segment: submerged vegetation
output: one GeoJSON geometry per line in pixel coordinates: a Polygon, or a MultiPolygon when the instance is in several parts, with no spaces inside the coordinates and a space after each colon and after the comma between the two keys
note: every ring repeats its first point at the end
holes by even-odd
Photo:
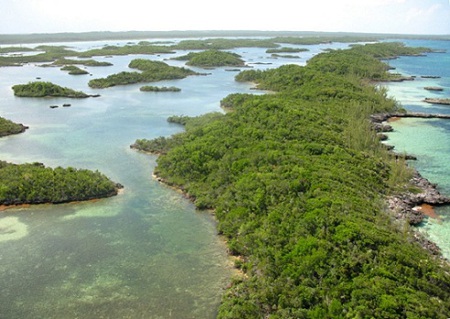
{"type": "Polygon", "coordinates": [[[57,97],[80,98],[85,98],[91,96],[86,93],[57,85],[50,82],[37,81],[35,82],[31,82],[27,84],[19,84],[12,87],[15,95],[21,97],[57,97]]]}
{"type": "Polygon", "coordinates": [[[396,111],[399,107],[396,102],[386,97],[386,92],[367,83],[391,79],[386,65],[378,60],[400,54],[417,54],[414,49],[388,43],[361,46],[317,55],[306,66],[288,65],[266,71],[248,70],[237,75],[236,80],[256,82],[260,87],[277,93],[264,95],[232,94],[221,102],[229,113],[195,118],[175,117],[172,121],[185,125],[186,131],[169,138],[159,138],[152,141],[138,140],[133,147],[161,153],[154,173],[167,183],[181,188],[193,199],[197,207],[214,209],[220,233],[226,237],[231,254],[236,256],[235,264],[245,275],[235,278],[224,296],[217,318],[447,318],[450,311],[450,277],[447,266],[418,245],[406,223],[399,227],[385,207],[385,196],[405,188],[412,173],[403,162],[396,159],[382,146],[368,119],[371,113],[396,111]]]}

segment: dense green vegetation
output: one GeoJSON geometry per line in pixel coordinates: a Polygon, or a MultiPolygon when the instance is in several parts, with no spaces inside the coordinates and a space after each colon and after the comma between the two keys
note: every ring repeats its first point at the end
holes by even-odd
{"type": "Polygon", "coordinates": [[[56,46],[42,45],[32,49],[24,49],[24,51],[36,51],[36,54],[32,55],[16,56],[0,56],[0,66],[18,66],[22,65],[26,63],[34,63],[51,62],[57,59],[62,58],[68,56],[75,56],[79,53],[69,49],[65,46],[56,46]]]}
{"type": "Polygon", "coordinates": [[[147,92],[177,92],[181,91],[181,89],[173,86],[169,87],[148,86],[147,86],[144,86],[140,88],[140,91],[147,92]]]}
{"type": "MultiPolygon", "coordinates": [[[[197,118],[175,117],[172,121],[186,125],[186,131],[169,138],[157,138],[161,142],[153,147],[161,154],[155,173],[167,183],[181,188],[192,198],[198,208],[213,208],[217,217],[219,231],[226,237],[230,253],[237,256],[236,265],[245,275],[236,278],[226,292],[217,318],[447,318],[450,311],[450,278],[448,267],[417,244],[407,224],[398,225],[385,209],[384,196],[407,187],[411,172],[403,162],[394,159],[380,143],[368,120],[369,114],[398,110],[396,102],[387,98],[384,91],[367,84],[371,81],[389,78],[386,67],[374,57],[394,54],[391,45],[368,45],[343,51],[334,51],[314,57],[306,67],[287,65],[268,71],[243,71],[236,79],[255,81],[260,87],[277,93],[264,95],[232,94],[221,103],[229,113],[197,118]]],[[[151,141],[139,140],[136,147],[151,145],[151,141]]]]}
{"type": "Polygon", "coordinates": [[[27,127],[21,124],[15,123],[9,120],[2,117],[0,117],[0,137],[6,136],[9,135],[16,134],[24,132],[27,127]]]}
{"type": "Polygon", "coordinates": [[[61,58],[56,60],[50,65],[56,65],[60,66],[61,65],[75,65],[94,66],[110,66],[113,64],[109,62],[102,62],[91,59],[83,59],[77,60],[73,59],[61,58]]]}
{"type": "Polygon", "coordinates": [[[105,176],[97,171],[70,168],[49,168],[40,163],[24,164],[18,165],[0,161],[0,205],[6,205],[27,204],[50,203],[61,203],[65,202],[86,200],[107,197],[116,195],[118,190],[121,186],[111,181],[105,176]]]}
{"type": "Polygon", "coordinates": [[[130,62],[129,67],[140,70],[142,72],[122,72],[110,75],[106,78],[94,79],[88,82],[90,87],[97,88],[105,88],[117,85],[122,85],[146,82],[151,82],[164,80],[181,79],[191,75],[196,75],[197,73],[189,69],[171,66],[161,61],[155,61],[144,59],[135,59],[130,62]]]}
{"type": "Polygon", "coordinates": [[[0,47],[0,54],[15,53],[20,53],[34,51],[34,49],[25,47],[0,47]]]}
{"type": "MultiPolygon", "coordinates": [[[[323,94],[329,95],[340,94],[339,88],[347,84],[338,80],[335,81],[329,77],[323,78],[323,74],[331,74],[349,77],[350,76],[356,79],[362,78],[372,81],[387,81],[399,79],[401,75],[389,73],[389,67],[378,59],[388,59],[394,57],[396,52],[400,55],[417,55],[424,51],[428,52],[428,49],[422,48],[409,48],[400,43],[394,42],[380,43],[361,46],[355,46],[350,50],[334,50],[316,55],[308,61],[308,68],[297,68],[291,65],[284,66],[279,69],[263,72],[259,70],[246,70],[237,75],[236,80],[241,81],[253,81],[258,82],[258,87],[262,89],[273,89],[280,90],[284,88],[297,90],[299,85],[301,90],[305,91],[304,85],[309,88],[315,85],[319,86],[326,84],[321,88],[316,88],[323,94]],[[323,80],[332,81],[335,83],[322,83],[323,80]],[[285,70],[288,71],[286,75],[283,74],[285,70]],[[295,83],[297,86],[291,85],[295,83]]],[[[360,90],[358,83],[352,85],[355,89],[360,90]]]]}
{"type": "Polygon", "coordinates": [[[100,49],[94,49],[79,53],[78,56],[81,57],[101,56],[118,55],[141,54],[154,54],[169,53],[173,53],[172,49],[165,46],[155,45],[141,45],[136,45],[114,46],[106,46],[100,49]]]}
{"type": "Polygon", "coordinates": [[[186,55],[180,57],[174,58],[177,60],[187,60],[187,65],[202,67],[209,67],[232,66],[244,66],[245,64],[238,54],[234,53],[217,50],[209,50],[201,52],[192,52],[186,55]]]}
{"type": "Polygon", "coordinates": [[[50,82],[37,81],[35,82],[31,82],[27,84],[19,84],[12,87],[15,95],[21,97],[60,97],[79,98],[83,98],[90,97],[86,93],[57,85],[50,82]]]}
{"type": "Polygon", "coordinates": [[[67,71],[69,74],[74,75],[81,75],[88,74],[90,73],[85,70],[81,69],[78,67],[74,65],[67,65],[61,68],[62,71],[67,71]]]}

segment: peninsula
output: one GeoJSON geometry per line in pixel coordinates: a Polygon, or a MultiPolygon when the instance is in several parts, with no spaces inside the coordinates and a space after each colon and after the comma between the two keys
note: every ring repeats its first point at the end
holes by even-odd
{"type": "Polygon", "coordinates": [[[1,137],[14,134],[18,134],[24,132],[28,127],[22,124],[16,123],[13,122],[7,119],[0,117],[0,137],[1,137]]]}
{"type": "Polygon", "coordinates": [[[267,70],[246,70],[236,75],[236,80],[256,82],[259,88],[276,92],[267,95],[231,94],[221,102],[231,112],[210,118],[195,118],[196,126],[187,118],[178,119],[186,125],[186,132],[153,144],[139,139],[133,147],[143,147],[160,153],[154,174],[163,182],[182,189],[199,209],[213,209],[218,221],[218,230],[227,240],[230,253],[236,257],[235,264],[245,275],[235,279],[225,293],[217,318],[340,318],[344,313],[347,318],[396,318],[409,316],[443,318],[450,314],[450,278],[447,265],[432,251],[427,249],[406,218],[388,209],[387,198],[412,190],[420,192],[418,184],[413,183],[414,173],[401,159],[394,157],[381,143],[369,120],[372,113],[392,113],[400,111],[396,102],[388,98],[385,90],[367,84],[392,78],[387,67],[380,59],[391,58],[397,54],[420,55],[419,51],[394,43],[381,43],[361,46],[319,54],[312,58],[305,67],[289,65],[267,70]]]}

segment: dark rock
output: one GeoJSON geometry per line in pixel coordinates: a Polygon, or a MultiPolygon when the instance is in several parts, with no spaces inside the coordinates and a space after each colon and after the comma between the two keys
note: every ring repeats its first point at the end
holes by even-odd
{"type": "Polygon", "coordinates": [[[430,86],[428,87],[424,87],[425,90],[434,91],[443,91],[444,89],[440,87],[430,86]]]}
{"type": "Polygon", "coordinates": [[[439,76],[428,75],[424,75],[420,77],[423,78],[428,78],[435,79],[442,78],[439,76]]]}
{"type": "Polygon", "coordinates": [[[426,98],[422,101],[433,104],[450,105],[450,98],[426,98]]]}

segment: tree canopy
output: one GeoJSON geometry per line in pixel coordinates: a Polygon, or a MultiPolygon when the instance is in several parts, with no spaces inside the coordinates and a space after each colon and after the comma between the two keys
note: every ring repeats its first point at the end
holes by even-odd
{"type": "Polygon", "coordinates": [[[209,50],[201,52],[192,52],[186,55],[174,59],[181,60],[187,60],[187,65],[202,67],[209,67],[232,66],[244,66],[245,64],[238,54],[224,51],[216,50],[209,50]]]}
{"type": "Polygon", "coordinates": [[[0,117],[0,137],[7,136],[7,135],[16,134],[24,132],[27,127],[22,124],[15,123],[9,120],[2,117],[0,117]]]}
{"type": "Polygon", "coordinates": [[[90,96],[83,92],[74,90],[69,88],[59,86],[50,82],[37,81],[35,82],[31,82],[27,84],[19,84],[12,87],[15,95],[21,97],[58,97],[81,98],[85,98],[90,96]]]}
{"type": "Polygon", "coordinates": [[[116,195],[118,190],[121,186],[113,182],[99,172],[83,169],[76,169],[71,167],[65,168],[58,167],[53,169],[45,166],[40,163],[21,164],[19,165],[0,161],[0,205],[6,205],[52,203],[59,203],[85,200],[101,198],[116,195]]]}

